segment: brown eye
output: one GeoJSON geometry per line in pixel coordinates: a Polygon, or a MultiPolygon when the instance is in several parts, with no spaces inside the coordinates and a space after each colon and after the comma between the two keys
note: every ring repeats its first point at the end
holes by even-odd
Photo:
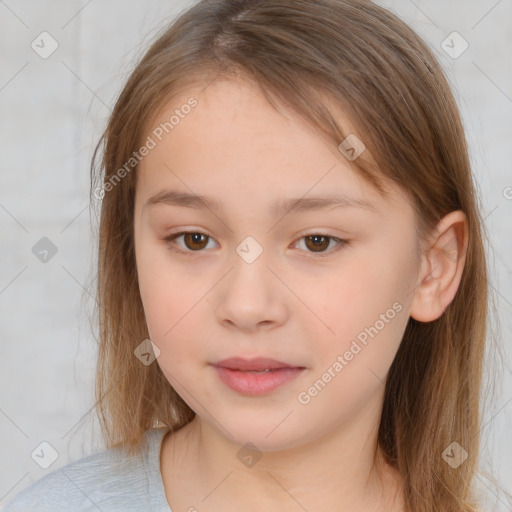
{"type": "Polygon", "coordinates": [[[201,233],[185,233],[183,234],[185,246],[189,249],[194,250],[200,250],[206,247],[208,240],[208,236],[201,233]]]}
{"type": "MultiPolygon", "coordinates": [[[[192,256],[194,252],[206,252],[202,250],[207,248],[208,242],[213,241],[212,237],[200,232],[181,232],[168,236],[162,240],[174,251],[185,255],[192,256]],[[180,238],[183,238],[183,243],[177,243],[180,238]]],[[[349,242],[332,236],[317,234],[303,236],[299,240],[299,246],[302,241],[305,241],[306,251],[311,254],[315,254],[319,257],[327,256],[349,244],[349,242]],[[334,242],[331,248],[331,242],[334,242]]]]}
{"type": "Polygon", "coordinates": [[[307,253],[314,256],[319,257],[329,256],[349,244],[348,240],[343,240],[336,237],[315,233],[317,234],[308,235],[301,237],[297,243],[298,246],[307,253]],[[305,249],[300,247],[303,242],[305,246],[305,249]],[[331,248],[331,242],[333,243],[331,248]]]}
{"type": "Polygon", "coordinates": [[[199,232],[180,232],[182,233],[177,233],[164,238],[164,242],[173,250],[188,255],[192,255],[193,252],[201,252],[207,245],[210,239],[209,236],[199,232]],[[183,243],[176,243],[179,238],[183,238],[183,243]]]}
{"type": "Polygon", "coordinates": [[[329,245],[330,241],[330,237],[325,236],[321,235],[312,235],[304,237],[306,242],[306,246],[314,252],[324,252],[329,245]]]}

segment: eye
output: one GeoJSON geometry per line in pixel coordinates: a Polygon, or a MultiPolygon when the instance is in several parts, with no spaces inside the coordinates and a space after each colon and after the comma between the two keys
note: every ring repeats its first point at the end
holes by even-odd
{"type": "Polygon", "coordinates": [[[345,240],[339,239],[339,238],[330,236],[325,234],[315,233],[316,234],[307,235],[300,238],[299,242],[303,240],[305,241],[305,245],[309,252],[311,252],[320,257],[323,257],[339,250],[349,243],[345,240]],[[327,251],[327,250],[331,244],[331,241],[333,241],[337,244],[334,249],[327,251]]]}
{"type": "MultiPolygon", "coordinates": [[[[208,241],[212,239],[210,236],[200,232],[180,232],[164,238],[163,241],[168,245],[171,250],[190,256],[195,252],[200,252],[207,247],[208,241]],[[182,247],[175,241],[183,237],[184,247],[182,247]]],[[[348,241],[320,233],[307,235],[300,238],[299,242],[304,240],[308,252],[312,253],[320,257],[323,257],[339,250],[349,243],[348,241]],[[337,244],[333,250],[327,250],[333,241],[337,244]]]]}
{"type": "Polygon", "coordinates": [[[190,255],[194,252],[199,252],[206,247],[209,236],[203,233],[199,232],[181,232],[169,236],[163,239],[167,245],[173,250],[177,252],[184,253],[190,255]],[[176,240],[184,236],[183,240],[185,245],[184,249],[178,246],[178,248],[175,240],[176,240]]]}

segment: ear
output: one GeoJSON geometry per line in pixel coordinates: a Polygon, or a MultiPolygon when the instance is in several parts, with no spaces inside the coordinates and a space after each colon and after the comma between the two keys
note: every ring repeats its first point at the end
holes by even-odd
{"type": "Polygon", "coordinates": [[[410,317],[422,322],[429,322],[438,319],[452,301],[460,284],[466,258],[469,236],[467,217],[460,209],[449,213],[443,217],[436,227],[435,232],[429,240],[428,249],[424,254],[419,277],[419,283],[416,288],[410,311],[410,317]]]}

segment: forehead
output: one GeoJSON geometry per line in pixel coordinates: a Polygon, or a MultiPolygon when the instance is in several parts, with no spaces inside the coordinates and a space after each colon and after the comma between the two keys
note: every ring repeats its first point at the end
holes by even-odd
{"type": "MultiPolygon", "coordinates": [[[[245,198],[248,205],[253,198],[264,200],[273,196],[281,198],[339,192],[359,199],[366,198],[377,204],[385,201],[380,194],[357,174],[348,160],[333,144],[328,142],[296,115],[285,110],[276,111],[257,88],[249,83],[230,80],[216,80],[206,86],[193,87],[172,99],[155,117],[145,134],[154,140],[155,146],[139,165],[137,175],[137,194],[147,196],[168,187],[202,195],[223,196],[227,201],[245,198]],[[184,108],[192,97],[195,103],[193,108],[184,108]]],[[[342,126],[350,128],[349,120],[341,119],[342,126]]]]}

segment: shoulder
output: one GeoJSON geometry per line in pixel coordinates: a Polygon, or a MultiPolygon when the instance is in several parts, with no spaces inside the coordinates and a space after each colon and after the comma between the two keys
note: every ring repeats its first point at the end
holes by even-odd
{"type": "Polygon", "coordinates": [[[50,473],[21,492],[6,507],[3,512],[33,512],[96,511],[100,510],[104,512],[134,510],[169,510],[167,504],[159,470],[159,457],[161,443],[166,429],[157,429],[146,432],[141,454],[129,456],[121,449],[110,449],[88,456],[50,473]],[[153,506],[158,502],[161,508],[153,506]]]}

